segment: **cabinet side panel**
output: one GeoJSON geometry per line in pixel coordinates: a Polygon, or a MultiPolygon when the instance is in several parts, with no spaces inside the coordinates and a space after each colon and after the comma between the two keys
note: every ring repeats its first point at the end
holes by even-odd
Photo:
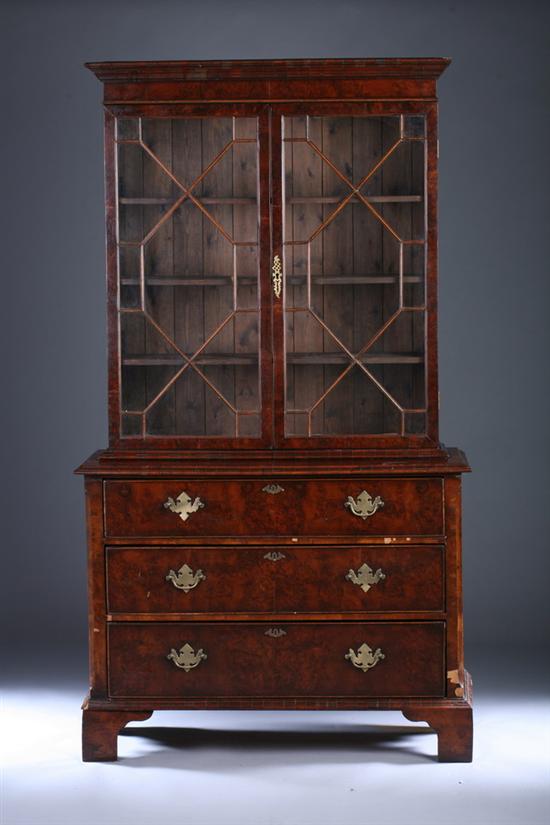
{"type": "Polygon", "coordinates": [[[89,634],[89,666],[90,694],[92,698],[106,695],[107,675],[106,671],[107,661],[105,611],[105,571],[103,537],[103,496],[102,491],[103,483],[101,479],[85,477],[88,568],[88,612],[89,634]]]}
{"type": "Polygon", "coordinates": [[[446,538],[446,549],[447,625],[447,695],[453,697],[463,697],[464,675],[463,636],[462,580],[461,523],[461,476],[447,478],[444,483],[444,511],[446,538]]]}

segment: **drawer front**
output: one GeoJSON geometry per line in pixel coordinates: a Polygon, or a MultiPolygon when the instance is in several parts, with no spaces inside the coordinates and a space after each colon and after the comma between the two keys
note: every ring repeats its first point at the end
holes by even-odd
{"type": "Polygon", "coordinates": [[[442,480],[438,478],[419,479],[369,478],[362,481],[353,479],[288,481],[258,480],[193,480],[105,481],[105,530],[108,537],[170,536],[229,536],[370,535],[443,535],[443,499],[442,480]],[[271,484],[282,488],[276,493],[266,492],[271,484]]]}
{"type": "Polygon", "coordinates": [[[298,612],[332,612],[375,611],[379,612],[444,610],[444,549],[440,545],[404,546],[351,547],[282,547],[212,548],[190,547],[140,548],[107,547],[107,585],[109,613],[298,612]]]}
{"type": "Polygon", "coordinates": [[[318,696],[415,697],[444,695],[444,656],[445,630],[442,622],[284,623],[273,626],[266,623],[189,623],[168,622],[139,624],[123,623],[109,625],[109,688],[111,697],[314,697],[318,696]]]}

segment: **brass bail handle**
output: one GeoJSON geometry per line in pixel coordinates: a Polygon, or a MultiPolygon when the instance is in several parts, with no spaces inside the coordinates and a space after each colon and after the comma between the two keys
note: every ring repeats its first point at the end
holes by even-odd
{"type": "Polygon", "coordinates": [[[167,501],[163,503],[164,508],[178,515],[182,521],[187,521],[190,515],[205,507],[205,505],[197,495],[193,501],[186,491],[182,491],[175,500],[171,497],[168,497],[167,501]]]}
{"type": "Polygon", "coordinates": [[[273,259],[272,270],[272,275],[273,291],[276,298],[279,299],[281,295],[282,289],[282,264],[279,255],[275,255],[273,259]]]}

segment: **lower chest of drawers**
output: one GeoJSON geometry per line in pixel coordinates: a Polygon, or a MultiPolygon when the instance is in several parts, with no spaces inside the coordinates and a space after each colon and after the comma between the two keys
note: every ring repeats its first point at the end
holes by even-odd
{"type": "Polygon", "coordinates": [[[387,475],[359,477],[343,468],[337,477],[267,475],[263,478],[169,477],[154,475],[124,478],[117,474],[86,478],[90,601],[90,691],[83,712],[83,752],[85,760],[116,759],[117,732],[130,720],[145,720],[153,710],[204,709],[401,710],[412,721],[427,721],[438,732],[440,761],[470,761],[472,737],[471,681],[464,668],[461,569],[461,480],[459,474],[387,475]]]}
{"type": "Polygon", "coordinates": [[[361,482],[345,480],[148,480],[108,481],[103,484],[103,593],[105,617],[106,693],[113,701],[146,698],[168,699],[243,697],[442,697],[446,689],[447,589],[443,480],[439,478],[410,479],[382,478],[361,482]]]}

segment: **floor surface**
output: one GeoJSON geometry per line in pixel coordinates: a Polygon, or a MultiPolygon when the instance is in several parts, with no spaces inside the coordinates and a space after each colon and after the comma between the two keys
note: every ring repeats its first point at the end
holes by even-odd
{"type": "Polygon", "coordinates": [[[474,672],[475,710],[475,743],[473,764],[440,764],[435,760],[436,736],[425,726],[407,721],[397,712],[156,712],[147,722],[131,724],[119,738],[119,762],[84,764],[80,761],[80,704],[85,689],[76,679],[33,685],[27,679],[10,678],[3,698],[6,749],[0,822],[4,825],[216,825],[464,825],[546,825],[550,818],[550,704],[544,692],[549,684],[541,668],[512,688],[506,681],[503,668],[482,668],[477,687],[474,672]]]}

